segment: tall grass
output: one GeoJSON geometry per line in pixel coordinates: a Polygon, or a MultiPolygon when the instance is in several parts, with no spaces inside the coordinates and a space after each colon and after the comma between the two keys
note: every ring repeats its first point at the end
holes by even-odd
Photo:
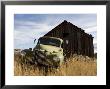
{"type": "Polygon", "coordinates": [[[35,63],[29,60],[29,58],[27,59],[22,59],[20,55],[19,54],[15,54],[14,63],[14,75],[17,76],[96,76],[97,74],[97,62],[95,58],[90,58],[86,56],[76,55],[75,55],[68,59],[66,59],[67,61],[62,64],[58,69],[53,68],[49,68],[42,66],[37,65],[37,63],[35,63]],[[28,61],[23,61],[26,60],[28,61]]]}

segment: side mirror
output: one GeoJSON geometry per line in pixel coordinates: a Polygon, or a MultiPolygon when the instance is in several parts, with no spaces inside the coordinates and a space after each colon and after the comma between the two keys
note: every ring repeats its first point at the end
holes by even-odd
{"type": "Polygon", "coordinates": [[[36,41],[36,40],[35,38],[34,41],[34,45],[36,41]]]}

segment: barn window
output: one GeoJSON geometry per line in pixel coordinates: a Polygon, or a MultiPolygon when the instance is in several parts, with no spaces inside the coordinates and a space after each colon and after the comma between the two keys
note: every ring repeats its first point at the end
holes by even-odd
{"type": "Polygon", "coordinates": [[[66,40],[66,44],[70,43],[68,42],[70,41],[66,40]]]}

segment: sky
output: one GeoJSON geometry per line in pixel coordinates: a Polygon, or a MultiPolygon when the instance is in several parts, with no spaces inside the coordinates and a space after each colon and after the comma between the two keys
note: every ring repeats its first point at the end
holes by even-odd
{"type": "MultiPolygon", "coordinates": [[[[38,38],[44,35],[58,25],[65,20],[68,20],[66,21],[70,22],[75,25],[84,30],[85,30],[86,33],[90,34],[94,37],[93,40],[94,48],[94,52],[97,52],[97,15],[95,14],[15,14],[14,17],[14,48],[19,49],[23,49],[34,48],[36,44],[34,44],[34,39],[38,40],[38,38]]],[[[36,42],[37,44],[37,41],[36,42]]]]}

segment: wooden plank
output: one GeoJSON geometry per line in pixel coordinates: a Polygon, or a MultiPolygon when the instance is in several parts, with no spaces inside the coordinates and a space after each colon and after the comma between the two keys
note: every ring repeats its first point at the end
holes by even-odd
{"type": "Polygon", "coordinates": [[[50,36],[62,38],[64,41],[64,49],[63,47],[64,51],[68,54],[66,55],[70,55],[67,53],[70,51],[71,54],[75,53],[85,55],[92,57],[93,57],[94,54],[93,41],[92,35],[90,35],[84,32],[85,31],[72,24],[69,22],[65,21],[63,22],[57,26],[49,32],[43,36],[50,36]],[[64,32],[65,33],[69,33],[69,36],[65,37],[63,37],[64,32]],[[68,38],[69,42],[68,47],[67,44],[65,42],[68,38]]]}

